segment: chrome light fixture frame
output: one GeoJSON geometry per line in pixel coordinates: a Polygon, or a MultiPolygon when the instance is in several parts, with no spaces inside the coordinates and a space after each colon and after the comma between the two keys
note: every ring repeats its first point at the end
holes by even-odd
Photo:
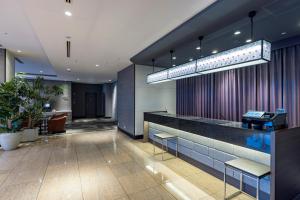
{"type": "Polygon", "coordinates": [[[225,51],[190,62],[174,67],[147,75],[147,83],[152,84],[181,79],[199,75],[212,73],[222,71],[254,65],[270,62],[271,58],[271,43],[265,40],[260,40],[238,47],[225,51]]]}

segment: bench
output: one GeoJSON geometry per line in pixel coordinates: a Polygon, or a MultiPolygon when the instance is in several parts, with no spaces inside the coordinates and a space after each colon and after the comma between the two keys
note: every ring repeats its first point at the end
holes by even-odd
{"type": "Polygon", "coordinates": [[[164,160],[164,153],[167,152],[168,152],[168,140],[174,140],[175,138],[176,142],[176,158],[178,155],[178,137],[167,133],[161,133],[157,134],[152,135],[154,136],[153,141],[153,154],[154,156],[160,154],[162,154],[162,160],[164,160]],[[156,155],[155,148],[155,138],[160,139],[162,142],[162,148],[163,152],[161,153],[157,153],[156,155]],[[166,151],[164,151],[164,141],[166,141],[166,151]]]}
{"type": "Polygon", "coordinates": [[[237,158],[239,159],[236,159],[225,162],[224,181],[224,199],[230,199],[238,195],[243,192],[243,174],[247,174],[256,179],[256,199],[259,200],[260,182],[261,179],[270,174],[270,167],[250,160],[242,158],[237,158]],[[228,168],[235,170],[240,172],[240,186],[239,191],[227,197],[226,192],[226,172],[228,168]]]}

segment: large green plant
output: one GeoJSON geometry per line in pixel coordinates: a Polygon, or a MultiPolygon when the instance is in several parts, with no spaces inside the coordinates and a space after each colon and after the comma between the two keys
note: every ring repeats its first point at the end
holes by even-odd
{"type": "Polygon", "coordinates": [[[0,132],[5,132],[7,133],[14,132],[18,129],[19,125],[18,121],[20,118],[20,108],[23,104],[23,99],[25,98],[26,94],[26,83],[23,79],[15,78],[10,81],[2,83],[0,86],[0,132]]]}
{"type": "Polygon", "coordinates": [[[27,82],[26,85],[26,97],[24,101],[24,107],[23,105],[24,111],[23,116],[27,121],[28,119],[28,128],[34,128],[41,119],[42,117],[43,109],[43,105],[48,102],[52,100],[57,96],[63,94],[63,89],[56,85],[52,86],[45,86],[44,83],[43,78],[39,77],[31,82],[27,82]]]}

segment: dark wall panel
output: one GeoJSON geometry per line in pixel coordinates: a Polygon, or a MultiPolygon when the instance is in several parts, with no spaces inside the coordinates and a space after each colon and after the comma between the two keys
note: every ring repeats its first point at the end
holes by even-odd
{"type": "Polygon", "coordinates": [[[279,131],[272,134],[271,141],[272,148],[271,157],[271,181],[272,179],[271,188],[271,200],[293,200],[296,196],[300,199],[300,156],[299,152],[300,136],[300,128],[294,128],[287,130],[279,131]]]}
{"type": "Polygon", "coordinates": [[[255,110],[274,111],[278,108],[283,108],[287,110],[288,114],[289,127],[295,127],[300,126],[300,45],[294,45],[292,46],[272,51],[271,61],[267,64],[260,65],[226,71],[179,80],[177,82],[177,113],[184,115],[191,115],[211,118],[231,120],[236,121],[240,121],[243,114],[248,110],[255,110]]]}
{"type": "Polygon", "coordinates": [[[96,113],[97,117],[100,117],[105,115],[105,94],[104,96],[102,85],[98,84],[88,84],[72,83],[72,112],[73,118],[85,118],[86,116],[86,94],[91,93],[96,93],[97,101],[96,106],[97,104],[96,113]]]}
{"type": "Polygon", "coordinates": [[[132,65],[119,72],[118,73],[118,80],[117,85],[118,89],[117,94],[117,107],[118,127],[121,129],[134,136],[135,111],[135,69],[134,65],[132,65]]]}

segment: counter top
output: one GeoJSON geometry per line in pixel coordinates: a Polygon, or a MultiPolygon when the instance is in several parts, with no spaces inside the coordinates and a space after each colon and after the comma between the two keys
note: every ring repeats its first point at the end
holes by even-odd
{"type": "Polygon", "coordinates": [[[262,131],[264,130],[249,129],[242,127],[242,122],[236,122],[224,120],[213,119],[191,116],[184,116],[175,114],[171,114],[166,112],[144,112],[144,120],[150,122],[188,132],[210,138],[241,146],[247,148],[267,153],[270,153],[270,137],[273,132],[262,131]]]}

